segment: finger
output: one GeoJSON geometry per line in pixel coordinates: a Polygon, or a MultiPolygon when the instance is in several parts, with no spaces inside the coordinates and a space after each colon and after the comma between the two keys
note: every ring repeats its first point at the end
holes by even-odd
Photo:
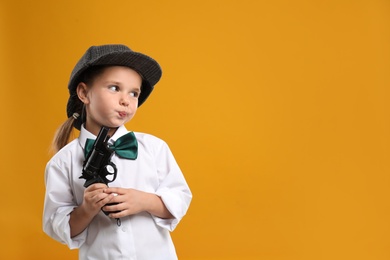
{"type": "Polygon", "coordinates": [[[111,218],[121,218],[126,216],[131,215],[128,210],[124,210],[117,212],[113,212],[109,213],[108,217],[109,216],[111,218]]]}
{"type": "Polygon", "coordinates": [[[112,193],[121,194],[123,193],[122,188],[113,187],[109,187],[105,189],[104,188],[104,192],[109,194],[112,193]]]}
{"type": "Polygon", "coordinates": [[[112,200],[114,196],[113,195],[109,195],[105,194],[107,196],[101,197],[101,199],[96,202],[99,206],[100,207],[102,207],[106,205],[107,204],[112,203],[112,200]]]}
{"type": "Polygon", "coordinates": [[[91,189],[98,189],[107,188],[107,185],[103,183],[95,183],[87,187],[88,190],[88,188],[91,189]]]}
{"type": "Polygon", "coordinates": [[[96,201],[97,202],[102,200],[108,197],[109,195],[105,193],[99,192],[101,193],[98,193],[93,196],[92,195],[92,199],[96,201]]]}
{"type": "Polygon", "coordinates": [[[106,212],[110,214],[116,214],[122,211],[123,210],[124,210],[122,205],[117,203],[113,203],[111,200],[110,202],[104,205],[102,209],[106,212]]]}
{"type": "Polygon", "coordinates": [[[111,194],[104,193],[103,190],[104,189],[100,189],[98,190],[91,191],[85,194],[85,197],[88,198],[90,199],[88,200],[92,200],[96,202],[97,202],[105,198],[111,194]]]}
{"type": "Polygon", "coordinates": [[[108,187],[104,184],[95,184],[93,185],[92,185],[86,188],[85,192],[103,192],[105,188],[106,188],[108,187]]]}
{"type": "Polygon", "coordinates": [[[115,213],[109,213],[108,217],[115,219],[118,219],[124,217],[124,214],[122,212],[119,212],[115,213]]]}
{"type": "Polygon", "coordinates": [[[99,191],[94,191],[89,193],[88,195],[87,193],[87,196],[89,199],[90,200],[97,202],[103,199],[108,196],[110,195],[102,192],[104,191],[100,190],[97,190],[99,191]]]}

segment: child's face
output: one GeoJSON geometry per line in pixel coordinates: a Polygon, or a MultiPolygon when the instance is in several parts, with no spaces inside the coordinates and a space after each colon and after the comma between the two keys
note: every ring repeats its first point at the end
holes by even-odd
{"type": "Polygon", "coordinates": [[[112,128],[116,128],[124,124],[133,118],[137,110],[138,104],[138,98],[140,94],[142,81],[141,76],[136,72],[128,67],[118,66],[113,66],[105,68],[102,73],[95,78],[90,86],[84,85],[85,98],[82,100],[86,106],[87,117],[85,126],[87,130],[94,134],[98,133],[102,125],[112,128]]]}

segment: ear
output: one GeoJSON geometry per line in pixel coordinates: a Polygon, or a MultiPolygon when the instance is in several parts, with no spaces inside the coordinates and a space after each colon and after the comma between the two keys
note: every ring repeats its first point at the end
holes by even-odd
{"type": "Polygon", "coordinates": [[[81,82],[77,85],[76,91],[79,98],[84,104],[88,104],[89,103],[89,99],[87,93],[88,95],[88,87],[85,83],[81,82]]]}

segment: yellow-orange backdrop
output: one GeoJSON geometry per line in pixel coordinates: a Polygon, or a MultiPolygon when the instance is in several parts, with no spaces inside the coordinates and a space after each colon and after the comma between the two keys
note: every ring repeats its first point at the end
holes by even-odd
{"type": "Polygon", "coordinates": [[[77,253],[50,239],[42,232],[41,219],[44,192],[43,175],[45,164],[50,157],[48,150],[54,130],[65,120],[68,77],[76,61],[91,44],[122,43],[156,58],[164,69],[163,78],[146,104],[142,106],[134,120],[127,125],[132,130],[151,133],[168,141],[194,193],[194,199],[187,216],[172,234],[180,259],[267,259],[271,260],[354,259],[390,259],[389,243],[390,127],[389,87],[390,79],[390,2],[386,0],[295,0],[258,1],[254,0],[150,1],[104,1],[100,0],[70,1],[20,1],[2,0],[0,6],[1,135],[1,177],[0,254],[2,259],[77,259],[77,253]]]}

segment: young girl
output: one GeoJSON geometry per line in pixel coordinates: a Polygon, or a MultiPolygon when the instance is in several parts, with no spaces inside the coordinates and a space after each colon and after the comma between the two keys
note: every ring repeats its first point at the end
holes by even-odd
{"type": "Polygon", "coordinates": [[[192,195],[183,175],[166,143],[158,138],[147,134],[127,131],[124,124],[133,118],[139,106],[143,104],[160,78],[162,73],[159,64],[153,59],[143,54],[134,52],[124,45],[91,46],[76,65],[71,75],[68,87],[70,94],[67,106],[68,120],[59,128],[53,142],[56,153],[46,166],[45,177],[46,191],[43,218],[43,229],[50,237],[68,245],[70,249],[79,248],[79,259],[139,259],[143,260],[162,259],[178,259],[169,232],[173,231],[188,209],[192,195]],[[108,142],[113,148],[120,137],[131,139],[132,147],[124,153],[132,155],[128,158],[118,151],[114,152],[110,160],[116,167],[117,175],[110,183],[98,182],[86,185],[86,179],[81,177],[86,159],[91,152],[86,151],[88,139],[95,139],[103,126],[109,128],[108,136],[112,136],[108,142]],[[68,143],[73,127],[81,131],[78,138],[68,143]]]}

